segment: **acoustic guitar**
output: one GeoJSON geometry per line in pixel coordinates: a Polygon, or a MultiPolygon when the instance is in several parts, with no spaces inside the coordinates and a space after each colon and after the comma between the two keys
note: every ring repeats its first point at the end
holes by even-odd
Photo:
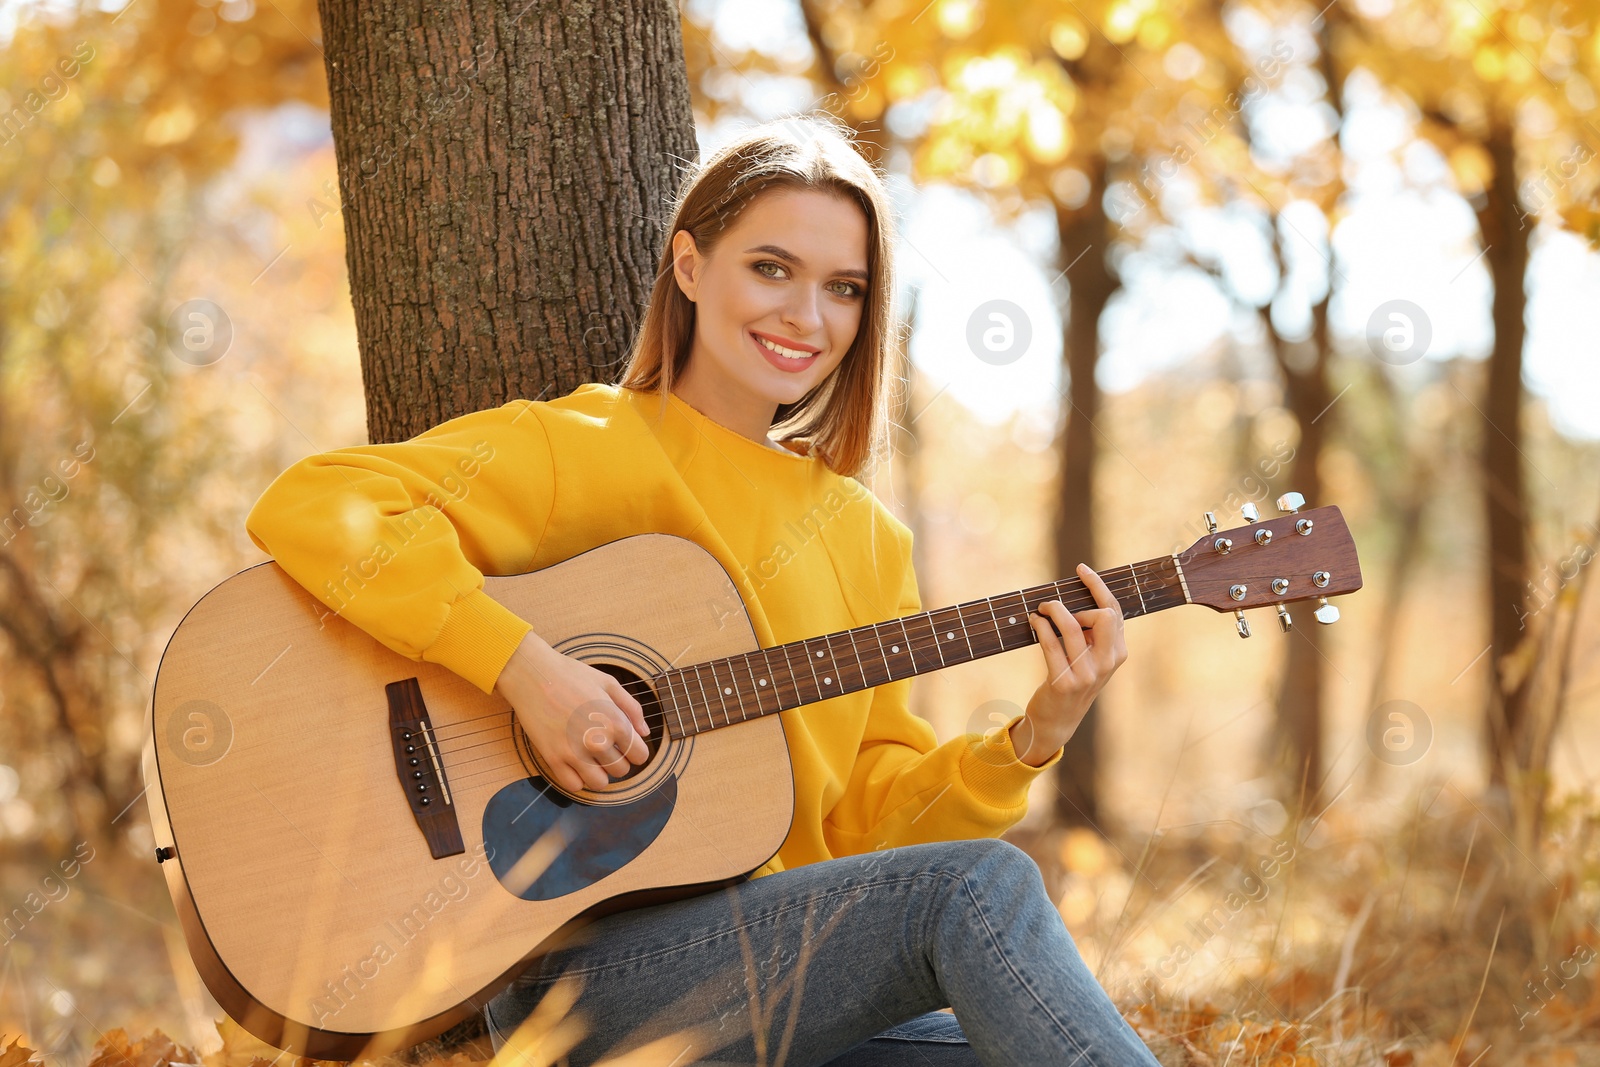
{"type": "MultiPolygon", "coordinates": [[[[1078,577],[761,649],[735,585],[711,554],[679,536],[647,534],[618,539],[536,572],[485,578],[486,592],[526,620],[555,648],[616,676],[642,701],[651,729],[649,760],[602,789],[566,794],[543,775],[509,704],[442,667],[402,657],[326,608],[271,560],[234,574],[202,597],[176,627],[159,664],[143,768],[157,851],[192,958],[215,999],[243,1028],[275,1047],[318,1058],[347,1060],[415,1045],[479,1011],[560,933],[606,911],[700,893],[745,878],[775,854],[790,828],[794,788],[780,711],[1036,643],[1027,614],[1054,597],[1076,612],[1096,605],[1078,577]]],[[[1181,552],[1100,572],[1129,619],[1189,603],[1236,613],[1239,634],[1250,635],[1243,609],[1275,606],[1284,629],[1293,625],[1285,604],[1316,598],[1319,622],[1338,617],[1326,598],[1362,587],[1356,549],[1338,507],[1305,510],[1298,494],[1285,495],[1280,517],[1262,520],[1246,505],[1247,525],[1222,532],[1207,512],[1208,533],[1181,552]]]]}

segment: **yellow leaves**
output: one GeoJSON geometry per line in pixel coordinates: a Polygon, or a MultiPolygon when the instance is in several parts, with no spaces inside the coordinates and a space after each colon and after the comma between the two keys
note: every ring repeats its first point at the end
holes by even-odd
{"type": "Polygon", "coordinates": [[[257,62],[261,57],[263,51],[261,40],[256,34],[245,34],[236,41],[232,50],[231,57],[234,64],[241,66],[250,66],[257,62]]]}
{"type": "Polygon", "coordinates": [[[1032,158],[1039,163],[1052,164],[1060,162],[1066,158],[1072,146],[1071,132],[1061,111],[1055,107],[1043,101],[1035,101],[1029,104],[1027,125],[1024,136],[1024,144],[1032,158]]]}
{"type": "Polygon", "coordinates": [[[1123,44],[1131,40],[1137,32],[1142,5],[1124,0],[1112,6],[1107,15],[1104,30],[1107,37],[1114,43],[1123,44]]]}
{"type": "Polygon", "coordinates": [[[181,101],[153,115],[146,123],[143,136],[145,144],[160,146],[182,142],[191,136],[197,125],[197,117],[192,107],[186,101],[181,101]]]}
{"type": "Polygon", "coordinates": [[[936,112],[930,137],[919,160],[928,177],[957,177],[992,189],[1019,182],[1031,163],[1053,166],[1069,157],[1075,140],[1067,118],[1076,104],[1076,90],[1054,61],[1034,60],[1020,47],[1006,47],[989,54],[954,57],[947,63],[946,81],[953,91],[936,112]]]}
{"type": "Polygon", "coordinates": [[[940,29],[947,37],[958,40],[969,36],[977,27],[981,19],[981,9],[976,0],[940,0],[937,9],[937,18],[940,29]]]}
{"type": "Polygon", "coordinates": [[[33,1059],[34,1050],[20,1044],[20,1039],[13,1039],[10,1044],[0,1050],[0,1067],[28,1067],[32,1065],[36,1066],[38,1062],[33,1059]]]}
{"type": "Polygon", "coordinates": [[[1026,54],[1011,47],[986,56],[973,56],[959,62],[956,77],[948,79],[956,90],[974,93],[1006,88],[1014,82],[1021,66],[1026,60],[1026,54]]]}
{"type": "Polygon", "coordinates": [[[901,63],[891,66],[885,77],[885,88],[889,101],[898,101],[914,98],[930,88],[931,79],[927,68],[920,64],[901,63]]]}
{"type": "Polygon", "coordinates": [[[194,1051],[178,1045],[159,1030],[132,1043],[123,1028],[114,1028],[103,1035],[92,1051],[88,1067],[166,1067],[170,1064],[191,1064],[200,1062],[200,1057],[194,1051]]]}
{"type": "Polygon", "coordinates": [[[211,34],[196,41],[190,49],[190,60],[195,69],[205,74],[215,74],[227,64],[229,57],[228,49],[218,34],[211,34]]]}
{"type": "MultiPolygon", "coordinates": [[[[1081,23],[1074,18],[1054,23],[1049,30],[1049,42],[1052,49],[1064,59],[1070,61],[1079,59],[1085,52],[1088,42],[1087,32],[1081,23]]],[[[1600,42],[1599,35],[1596,42],[1600,42]]]]}
{"type": "Polygon", "coordinates": [[[1174,28],[1170,20],[1165,16],[1159,13],[1141,21],[1136,37],[1140,46],[1153,51],[1163,48],[1173,36],[1174,28]]]}
{"type": "Polygon", "coordinates": [[[1580,204],[1564,209],[1561,214],[1568,228],[1589,242],[1590,246],[1600,252],[1600,213],[1592,204],[1580,204]]]}
{"type": "Polygon", "coordinates": [[[1476,74],[1485,81],[1494,82],[1504,79],[1506,72],[1506,62],[1499,48],[1487,46],[1477,49],[1472,58],[1473,68],[1476,74]]]}
{"type": "Polygon", "coordinates": [[[1480,144],[1470,142],[1459,144],[1449,152],[1448,160],[1458,188],[1463,196],[1472,196],[1484,191],[1490,183],[1492,172],[1492,161],[1480,144]]]}

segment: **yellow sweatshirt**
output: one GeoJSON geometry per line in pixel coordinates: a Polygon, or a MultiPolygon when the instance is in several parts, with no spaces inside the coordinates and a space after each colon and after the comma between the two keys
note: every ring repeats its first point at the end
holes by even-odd
{"type": "MultiPolygon", "coordinates": [[[[660,417],[660,396],[593,382],[550,402],[519,400],[447,421],[405,442],[336,449],[300,460],[272,482],[246,517],[247,532],[288,574],[345,619],[402,656],[446,666],[487,693],[530,625],[483,592],[483,574],[506,575],[538,570],[620,537],[656,531],[691,539],[712,554],[735,580],[762,648],[922,611],[911,559],[911,533],[859,481],[833,473],[818,459],[762,445],[710,419],[673,393],[660,417]]],[[[908,711],[909,678],[780,712],[792,758],[796,797],[792,827],[780,851],[757,875],[839,856],[912,843],[998,835],[1023,816],[1029,783],[1043,770],[1018,761],[1003,730],[987,743],[972,733],[939,744],[929,724],[908,711]]]]}

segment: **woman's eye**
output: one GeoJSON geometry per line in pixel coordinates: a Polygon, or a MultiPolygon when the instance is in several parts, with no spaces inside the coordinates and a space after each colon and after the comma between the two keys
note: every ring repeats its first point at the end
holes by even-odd
{"type": "MultiPolygon", "coordinates": [[[[773,279],[781,277],[786,268],[774,261],[760,261],[752,264],[752,268],[766,278],[773,279]],[[778,274],[767,273],[763,268],[772,267],[778,274]]],[[[864,295],[864,288],[857,283],[846,281],[841,281],[833,284],[844,287],[844,291],[834,290],[837,295],[849,298],[858,297],[864,295]]]]}

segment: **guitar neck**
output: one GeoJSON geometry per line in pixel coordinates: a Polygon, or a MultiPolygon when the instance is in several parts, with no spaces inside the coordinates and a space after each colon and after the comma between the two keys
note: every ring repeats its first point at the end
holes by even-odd
{"type": "MultiPolygon", "coordinates": [[[[652,678],[670,737],[684,737],[1034,644],[1038,638],[1027,617],[1043,603],[1057,598],[1073,613],[1098,606],[1082,579],[1072,578],[716,660],[670,669],[652,678]]],[[[1102,571],[1101,577],[1118,600],[1125,618],[1133,618],[1190,602],[1179,559],[1174,555],[1102,571]]]]}

